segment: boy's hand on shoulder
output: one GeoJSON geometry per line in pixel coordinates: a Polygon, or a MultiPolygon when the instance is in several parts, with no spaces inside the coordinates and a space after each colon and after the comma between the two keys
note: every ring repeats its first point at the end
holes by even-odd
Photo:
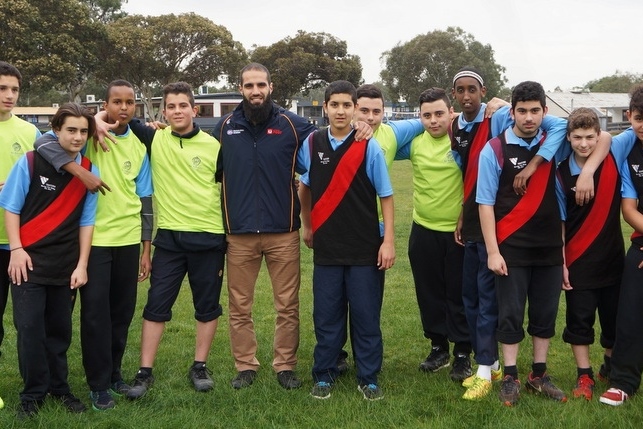
{"type": "Polygon", "coordinates": [[[83,286],[87,283],[88,278],[87,274],[87,270],[84,268],[76,267],[71,276],[70,287],[71,289],[75,289],[79,288],[83,286]]]}
{"type": "Polygon", "coordinates": [[[10,251],[10,263],[9,261],[8,274],[13,284],[20,285],[24,282],[28,281],[28,271],[33,271],[33,266],[31,258],[23,248],[18,248],[10,251]]]}
{"type": "Polygon", "coordinates": [[[395,255],[395,248],[394,244],[384,241],[380,247],[378,254],[378,260],[377,264],[379,270],[386,270],[390,268],[394,265],[396,256],[395,255]]]}
{"type": "Polygon", "coordinates": [[[352,125],[356,132],[355,135],[355,141],[367,140],[373,137],[373,131],[370,125],[363,121],[357,121],[352,125]]]}
{"type": "Polygon", "coordinates": [[[508,276],[508,270],[504,259],[500,253],[488,254],[488,268],[497,275],[508,276]]]}

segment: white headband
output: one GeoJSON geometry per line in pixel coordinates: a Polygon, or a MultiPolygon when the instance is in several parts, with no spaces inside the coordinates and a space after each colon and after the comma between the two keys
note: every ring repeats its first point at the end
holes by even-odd
{"type": "Polygon", "coordinates": [[[454,77],[453,80],[453,84],[455,85],[456,80],[462,77],[471,77],[475,79],[479,82],[481,86],[484,86],[484,82],[481,76],[477,73],[473,71],[467,70],[466,70],[458,72],[454,77]]]}

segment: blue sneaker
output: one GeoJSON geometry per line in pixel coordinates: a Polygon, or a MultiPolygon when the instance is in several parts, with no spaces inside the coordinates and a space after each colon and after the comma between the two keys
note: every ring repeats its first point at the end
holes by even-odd
{"type": "Polygon", "coordinates": [[[373,401],[380,400],[384,398],[384,393],[378,385],[374,384],[370,384],[366,385],[362,385],[358,386],[358,390],[363,394],[365,400],[373,401]]]}
{"type": "Polygon", "coordinates": [[[331,396],[331,392],[332,384],[325,382],[321,381],[316,383],[313,387],[311,391],[312,396],[317,399],[327,399],[331,396]]]}

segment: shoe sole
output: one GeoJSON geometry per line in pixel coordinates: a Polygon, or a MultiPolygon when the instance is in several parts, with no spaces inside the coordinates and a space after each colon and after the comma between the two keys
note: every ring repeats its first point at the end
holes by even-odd
{"type": "Polygon", "coordinates": [[[450,366],[450,364],[448,361],[447,363],[441,366],[434,369],[427,368],[422,366],[422,365],[419,366],[419,370],[425,372],[437,372],[442,369],[446,368],[450,366]]]}
{"type": "Polygon", "coordinates": [[[612,400],[608,398],[605,398],[601,396],[599,399],[599,402],[605,404],[613,406],[618,406],[622,405],[625,401],[625,400],[620,401],[616,400],[612,400]]]}
{"type": "Polygon", "coordinates": [[[331,394],[329,393],[328,395],[324,396],[318,396],[311,393],[311,396],[316,399],[322,400],[326,400],[326,399],[330,398],[331,394]]]}
{"type": "Polygon", "coordinates": [[[92,409],[95,411],[101,412],[103,411],[107,411],[115,408],[116,406],[115,404],[107,407],[105,408],[96,407],[93,403],[92,405],[92,409]]]}

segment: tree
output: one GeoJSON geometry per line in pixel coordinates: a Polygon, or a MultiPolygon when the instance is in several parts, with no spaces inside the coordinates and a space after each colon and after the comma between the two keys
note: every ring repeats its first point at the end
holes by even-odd
{"type": "Polygon", "coordinates": [[[383,81],[387,86],[394,101],[405,100],[410,106],[417,106],[419,94],[424,90],[431,87],[439,87],[448,90],[452,87],[452,80],[457,70],[465,66],[471,66],[479,69],[484,76],[488,99],[498,94],[507,81],[504,76],[505,68],[495,62],[493,48],[489,45],[484,45],[474,39],[472,35],[464,32],[460,27],[449,27],[446,31],[436,30],[423,35],[419,35],[404,44],[400,42],[392,49],[383,53],[382,58],[385,62],[385,68],[380,74],[383,81]]]}
{"type": "Polygon", "coordinates": [[[635,84],[639,83],[643,83],[643,74],[624,73],[617,70],[614,75],[603,77],[589,82],[584,86],[592,92],[619,93],[628,93],[635,84]]]}
{"type": "Polygon", "coordinates": [[[238,71],[247,60],[247,53],[240,43],[233,40],[231,33],[224,27],[215,24],[208,19],[192,13],[177,15],[172,14],[154,17],[137,15],[127,16],[107,25],[108,45],[104,46],[104,61],[99,71],[99,77],[107,81],[117,78],[127,79],[141,92],[149,115],[160,119],[160,112],[154,115],[151,100],[154,89],[174,81],[184,81],[196,87],[208,82],[217,81],[222,78],[235,79],[238,71]]]}
{"type": "Polygon", "coordinates": [[[322,87],[335,80],[347,80],[358,86],[361,82],[362,68],[359,56],[347,54],[347,43],[327,33],[310,33],[300,30],[295,37],[287,37],[267,47],[256,47],[251,54],[251,60],[262,64],[270,70],[273,86],[272,98],[279,104],[289,108],[291,99],[298,93],[306,95],[313,89],[322,87]]]}
{"type": "Polygon", "coordinates": [[[105,23],[114,21],[127,15],[121,8],[122,8],[123,3],[127,3],[128,0],[81,0],[89,6],[92,19],[105,23]]]}
{"type": "Polygon", "coordinates": [[[100,62],[96,54],[99,45],[105,36],[103,25],[90,19],[88,6],[78,0],[4,0],[0,5],[0,35],[0,51],[3,55],[3,59],[16,65],[26,78],[22,85],[26,91],[38,89],[47,90],[52,88],[63,89],[67,92],[69,101],[75,101],[88,78],[100,62]]]}

